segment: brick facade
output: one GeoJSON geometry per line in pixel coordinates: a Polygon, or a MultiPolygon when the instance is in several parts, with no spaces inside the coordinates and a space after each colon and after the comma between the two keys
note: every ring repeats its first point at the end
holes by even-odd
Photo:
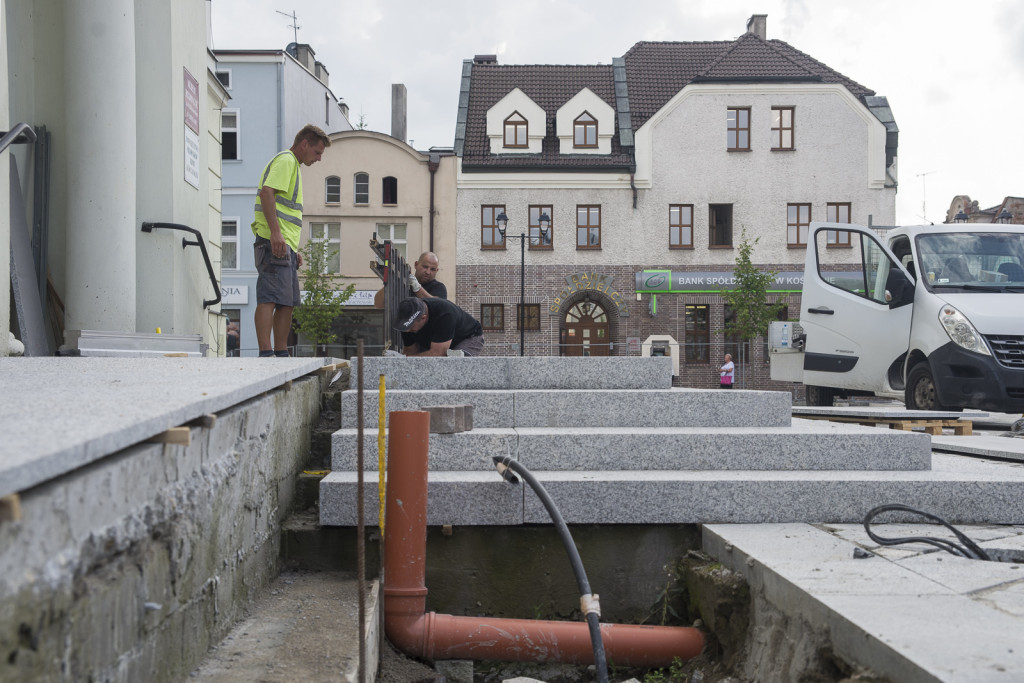
{"type": "MultiPolygon", "coordinates": [[[[718,368],[725,353],[724,324],[724,299],[717,294],[658,294],[655,314],[651,314],[650,294],[643,294],[638,302],[634,284],[636,273],[651,266],[629,265],[604,265],[586,268],[574,265],[539,266],[527,263],[525,267],[525,303],[540,305],[540,330],[525,330],[525,354],[538,356],[561,355],[561,331],[565,325],[565,314],[574,304],[587,298],[602,307],[608,315],[610,355],[641,355],[640,344],[651,335],[670,335],[680,344],[680,375],[673,380],[673,385],[700,388],[718,388],[718,368]],[[709,305],[710,329],[707,362],[686,362],[685,307],[688,303],[709,305]],[[583,285],[565,297],[561,296],[570,285],[569,279],[585,272],[611,278],[614,292],[621,296],[628,315],[622,315],[609,294],[583,285]]],[[[485,330],[485,356],[518,355],[520,335],[515,314],[520,295],[520,266],[497,265],[493,266],[466,265],[459,268],[457,283],[459,305],[480,320],[482,304],[501,304],[504,308],[504,331],[485,330]]],[[[762,341],[756,340],[745,349],[743,359],[737,358],[737,380],[739,388],[789,390],[790,383],[771,382],[769,368],[762,341]]],[[[769,302],[786,302],[790,318],[795,318],[799,309],[800,294],[769,296],[769,302]]],[[[684,269],[696,271],[720,270],[720,267],[692,266],[684,269]]],[[[782,266],[772,265],[765,268],[780,270],[782,266]]],[[[685,270],[675,264],[675,270],[685,270]]]]}

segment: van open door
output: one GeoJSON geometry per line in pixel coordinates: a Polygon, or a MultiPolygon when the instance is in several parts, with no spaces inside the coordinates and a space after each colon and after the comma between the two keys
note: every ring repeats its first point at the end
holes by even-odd
{"type": "Polygon", "coordinates": [[[806,386],[838,387],[884,394],[898,393],[902,386],[902,362],[908,348],[914,296],[914,279],[870,229],[853,224],[811,223],[805,266],[800,322],[806,336],[803,381],[806,386]],[[834,237],[844,232],[849,232],[854,257],[850,263],[850,250],[843,247],[828,247],[830,242],[845,242],[834,237]]]}

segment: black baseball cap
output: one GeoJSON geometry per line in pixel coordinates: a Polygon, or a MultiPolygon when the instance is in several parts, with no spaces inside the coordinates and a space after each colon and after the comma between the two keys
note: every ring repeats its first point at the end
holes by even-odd
{"type": "Polygon", "coordinates": [[[425,303],[418,298],[406,298],[400,302],[397,311],[393,328],[402,332],[407,332],[421,317],[427,313],[427,308],[425,303]]]}

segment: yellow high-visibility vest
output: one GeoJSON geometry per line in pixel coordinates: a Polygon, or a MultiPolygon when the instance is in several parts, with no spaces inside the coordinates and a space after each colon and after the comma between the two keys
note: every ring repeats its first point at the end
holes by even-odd
{"type": "Polygon", "coordinates": [[[287,243],[294,251],[298,251],[302,224],[302,206],[303,198],[301,177],[298,160],[289,149],[275,156],[264,168],[257,191],[254,214],[254,220],[251,225],[254,234],[269,239],[270,230],[259,199],[259,191],[266,185],[275,188],[276,214],[282,235],[287,243]]]}

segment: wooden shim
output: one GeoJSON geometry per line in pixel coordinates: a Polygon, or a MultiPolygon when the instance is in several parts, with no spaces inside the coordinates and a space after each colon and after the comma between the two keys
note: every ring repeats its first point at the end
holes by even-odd
{"type": "Polygon", "coordinates": [[[202,427],[208,429],[212,429],[217,420],[217,414],[209,414],[203,415],[189,422],[188,425],[191,426],[202,427]]]}
{"type": "Polygon", "coordinates": [[[189,446],[191,443],[191,431],[190,427],[184,426],[171,428],[162,433],[149,438],[145,441],[152,443],[160,443],[189,446]]]}
{"type": "Polygon", "coordinates": [[[20,495],[16,493],[0,497],[0,522],[20,521],[21,517],[20,495]]]}

